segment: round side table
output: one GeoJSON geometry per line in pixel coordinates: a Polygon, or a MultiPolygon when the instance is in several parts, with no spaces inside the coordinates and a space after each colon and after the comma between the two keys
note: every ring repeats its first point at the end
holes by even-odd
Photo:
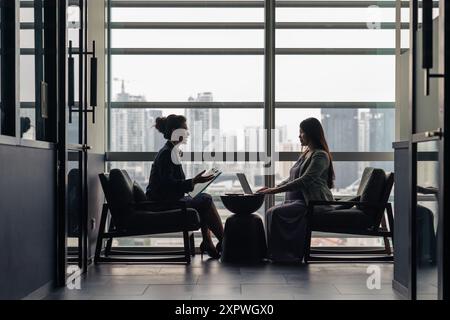
{"type": "Polygon", "coordinates": [[[226,220],[224,232],[224,238],[222,244],[222,261],[232,263],[256,263],[266,258],[267,249],[265,233],[263,223],[259,215],[253,213],[262,206],[264,199],[264,195],[260,194],[255,194],[251,195],[229,195],[221,196],[224,206],[234,214],[226,220]]]}

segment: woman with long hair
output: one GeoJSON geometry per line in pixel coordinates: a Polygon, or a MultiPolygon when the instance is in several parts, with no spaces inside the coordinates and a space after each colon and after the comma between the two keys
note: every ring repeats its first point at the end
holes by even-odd
{"type": "Polygon", "coordinates": [[[191,179],[186,179],[180,160],[178,150],[179,144],[185,144],[188,136],[188,129],[185,116],[172,114],[166,117],[157,117],[155,126],[158,131],[162,133],[167,141],[165,145],[161,148],[156,156],[151,169],[149,181],[146,193],[148,199],[154,201],[168,202],[181,200],[186,202],[187,207],[194,208],[199,214],[200,218],[203,241],[200,246],[201,253],[207,252],[209,256],[216,259],[220,257],[221,245],[223,237],[223,226],[219,215],[211,196],[206,193],[201,193],[193,197],[185,194],[194,189],[195,184],[210,181],[214,176],[203,176],[204,170],[191,179]],[[211,232],[217,237],[218,243],[215,248],[211,236],[211,232]]]}
{"type": "MultiPolygon", "coordinates": [[[[330,190],[333,186],[334,178],[334,171],[330,152],[321,123],[315,118],[308,118],[300,123],[299,136],[302,147],[301,155],[290,170],[290,174],[288,178],[273,188],[264,187],[257,192],[267,194],[285,193],[285,202],[269,209],[266,214],[266,225],[268,238],[269,258],[275,261],[285,262],[302,261],[305,247],[306,231],[306,214],[308,201],[315,200],[332,201],[333,197],[330,190]]],[[[327,210],[324,206],[321,210],[327,210]]]]}

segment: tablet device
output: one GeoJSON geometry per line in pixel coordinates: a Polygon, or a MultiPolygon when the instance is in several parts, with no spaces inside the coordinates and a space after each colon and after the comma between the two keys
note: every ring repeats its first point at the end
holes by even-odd
{"type": "Polygon", "coordinates": [[[193,198],[199,194],[206,190],[207,187],[219,177],[222,172],[220,171],[216,168],[212,168],[204,173],[203,176],[207,176],[212,174],[215,176],[211,180],[204,183],[199,183],[195,185],[193,191],[189,192],[188,194],[193,198]]]}

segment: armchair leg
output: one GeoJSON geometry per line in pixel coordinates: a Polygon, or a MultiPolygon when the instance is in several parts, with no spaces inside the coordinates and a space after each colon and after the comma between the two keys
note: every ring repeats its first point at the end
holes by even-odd
{"type": "Polygon", "coordinates": [[[190,248],[191,256],[195,256],[196,252],[195,251],[195,243],[194,234],[193,231],[190,235],[190,248]]]}
{"type": "Polygon", "coordinates": [[[304,260],[305,264],[307,264],[308,263],[310,258],[311,238],[312,231],[311,224],[313,209],[313,207],[309,206],[308,207],[306,213],[306,237],[305,241],[304,260]]]}
{"type": "Polygon", "coordinates": [[[308,227],[307,229],[305,243],[304,261],[306,265],[309,261],[310,257],[311,239],[311,236],[312,232],[310,228],[308,227]]]}
{"type": "Polygon", "coordinates": [[[113,238],[109,238],[106,243],[105,254],[105,256],[109,256],[111,252],[112,244],[112,242],[113,238]]]}
{"type": "Polygon", "coordinates": [[[108,208],[107,204],[104,204],[103,206],[100,223],[99,229],[96,246],[94,258],[94,263],[98,263],[101,253],[101,249],[102,251],[104,237],[103,237],[105,230],[106,220],[107,218],[108,208]]]}
{"type": "Polygon", "coordinates": [[[191,262],[191,252],[190,245],[189,232],[187,231],[183,231],[184,248],[185,256],[185,260],[187,265],[189,265],[191,262]]]}
{"type": "Polygon", "coordinates": [[[393,215],[392,204],[391,203],[387,203],[386,210],[388,221],[389,226],[389,230],[391,234],[392,242],[394,241],[394,219],[393,215]]]}
{"type": "MultiPolygon", "coordinates": [[[[386,254],[389,255],[393,254],[392,253],[390,242],[388,237],[386,236],[382,238],[384,239],[383,240],[386,254]]],[[[387,229],[386,223],[386,219],[384,214],[381,221],[381,224],[382,228],[387,229]]]]}

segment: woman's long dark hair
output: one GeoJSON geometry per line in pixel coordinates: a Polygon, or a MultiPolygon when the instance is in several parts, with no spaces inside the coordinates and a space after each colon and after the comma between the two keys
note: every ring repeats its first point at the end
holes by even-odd
{"type": "Polygon", "coordinates": [[[320,149],[326,152],[330,160],[330,163],[328,171],[328,179],[327,183],[329,188],[334,188],[334,183],[335,175],[332,161],[332,157],[326,140],[323,128],[319,120],[315,118],[307,118],[300,123],[300,127],[303,132],[307,137],[310,142],[316,149],[320,149]]]}

